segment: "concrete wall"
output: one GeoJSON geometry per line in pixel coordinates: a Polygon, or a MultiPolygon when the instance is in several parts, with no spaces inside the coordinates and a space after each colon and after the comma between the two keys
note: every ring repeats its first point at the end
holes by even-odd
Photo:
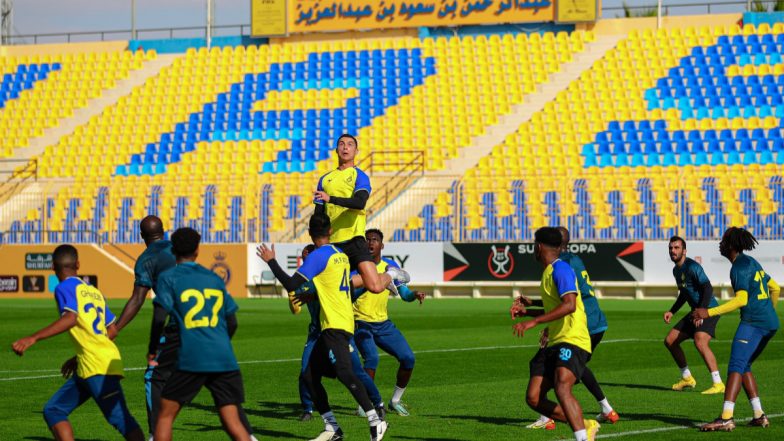
{"type": "Polygon", "coordinates": [[[128,46],[128,41],[113,41],[109,42],[90,42],[68,43],[25,45],[0,46],[0,56],[22,56],[56,54],[64,54],[94,52],[113,52],[125,50],[128,46]]]}

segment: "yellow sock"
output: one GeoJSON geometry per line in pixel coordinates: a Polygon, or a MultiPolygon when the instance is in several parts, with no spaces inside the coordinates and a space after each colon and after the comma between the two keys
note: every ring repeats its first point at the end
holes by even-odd
{"type": "Polygon", "coordinates": [[[723,410],[721,416],[722,419],[727,420],[733,418],[734,414],[734,407],[735,403],[730,401],[725,401],[724,403],[723,410]]]}

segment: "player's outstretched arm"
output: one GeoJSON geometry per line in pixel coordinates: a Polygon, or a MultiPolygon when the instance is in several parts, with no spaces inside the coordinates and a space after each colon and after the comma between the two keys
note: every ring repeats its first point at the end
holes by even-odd
{"type": "Polygon", "coordinates": [[[12,349],[17,355],[22,356],[26,350],[37,342],[51,337],[67,331],[77,324],[77,314],[70,311],[65,311],[59,318],[48,326],[27,337],[18,340],[12,344],[12,349]]]}
{"type": "Polygon", "coordinates": [[[308,281],[300,274],[296,272],[294,276],[289,276],[280,266],[276,260],[274,244],[269,247],[262,243],[257,249],[257,256],[263,260],[269,266],[276,278],[288,292],[293,292],[295,291],[308,281]]]}
{"type": "Polygon", "coordinates": [[[329,196],[325,191],[315,191],[315,199],[324,203],[328,203],[350,209],[363,210],[365,207],[369,198],[369,192],[363,188],[355,192],[352,197],[349,198],[329,196]]]}
{"type": "Polygon", "coordinates": [[[526,331],[540,324],[547,323],[561,318],[576,311],[577,299],[577,292],[569,292],[561,296],[562,303],[549,312],[540,315],[532,320],[525,321],[516,323],[513,327],[513,333],[520,337],[523,337],[526,331]]]}
{"type": "Polygon", "coordinates": [[[398,291],[402,300],[406,302],[412,302],[418,300],[421,305],[425,297],[425,293],[420,291],[413,291],[406,285],[402,285],[398,287],[398,291]]]}
{"type": "Polygon", "coordinates": [[[699,319],[705,319],[711,317],[725,314],[736,310],[747,305],[748,301],[748,292],[744,290],[738,290],[734,298],[716,307],[708,309],[704,308],[697,308],[692,313],[692,318],[696,320],[699,319]]]}
{"type": "Polygon", "coordinates": [[[134,285],[131,297],[129,299],[116,323],[117,331],[118,332],[124,328],[127,324],[131,322],[138,313],[143,305],[150,288],[148,287],[138,285],[134,285]]]}

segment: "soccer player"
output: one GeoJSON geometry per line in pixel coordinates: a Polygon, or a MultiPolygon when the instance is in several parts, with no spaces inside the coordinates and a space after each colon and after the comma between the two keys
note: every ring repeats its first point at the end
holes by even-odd
{"type": "Polygon", "coordinates": [[[520,337],[539,324],[548,323],[549,345],[539,350],[530,363],[530,377],[526,397],[528,405],[534,410],[555,420],[569,423],[574,433],[576,441],[593,441],[600,425],[596,420],[584,420],[582,410],[572,391],[574,385],[581,377],[591,353],[591,343],[584,306],[578,293],[576,276],[569,264],[559,258],[562,240],[561,233],[554,227],[542,227],[535,232],[535,257],[544,268],[540,286],[544,310],[519,311],[535,318],[514,324],[514,333],[520,337]],[[546,395],[551,389],[555,390],[558,403],[549,400],[546,395]]]}
{"type": "MultiPolygon", "coordinates": [[[[180,228],[172,236],[172,250],[177,259],[177,265],[161,273],[156,288],[154,309],[164,309],[177,321],[180,337],[180,349],[177,354],[176,368],[164,385],[154,437],[155,441],[168,441],[172,439],[173,424],[182,406],[191,401],[204,386],[210,391],[224,428],[233,440],[250,441],[250,435],[240,419],[239,409],[244,401],[244,389],[241,375],[230,340],[237,328],[236,312],[238,307],[226,288],[222,279],[211,271],[196,263],[200,239],[199,233],[190,228],[180,228]]],[[[158,342],[165,325],[165,314],[157,314],[152,326],[149,347],[149,357],[154,357],[158,342]]]]}
{"type": "MultiPolygon", "coordinates": [[[[589,275],[580,257],[568,251],[568,245],[570,241],[570,234],[567,228],[561,226],[557,228],[561,235],[562,241],[559,259],[568,263],[577,277],[577,284],[586,314],[591,343],[591,358],[608,328],[606,317],[600,307],[594,294],[589,275]]],[[[608,422],[613,424],[619,420],[619,414],[613,409],[590,368],[586,366],[580,380],[594,397],[600,405],[602,410],[596,419],[600,422],[608,422]]],[[[539,429],[544,428],[548,430],[555,430],[555,421],[542,414],[539,419],[527,427],[533,429],[539,429]]],[[[545,329],[544,342],[549,338],[545,329]]],[[[528,302],[528,306],[534,303],[523,297],[528,302]]]]}
{"type": "Polygon", "coordinates": [[[409,283],[410,278],[404,270],[398,269],[390,274],[379,274],[368,249],[364,234],[366,222],[365,208],[371,192],[370,180],[366,174],[355,165],[355,159],[358,152],[357,138],[349,134],[343,134],[338,138],[336,150],[338,157],[338,168],[326,174],[320,178],[314,195],[315,213],[325,213],[329,216],[332,227],[330,242],[341,250],[348,256],[351,269],[358,271],[367,290],[373,293],[381,293],[388,289],[396,293],[396,287],[393,280],[399,284],[409,283]]]}
{"type": "MultiPolygon", "coordinates": [[[[702,357],[712,376],[713,385],[701,394],[718,394],[726,391],[719,372],[716,358],[709,346],[710,341],[715,335],[716,326],[720,317],[716,316],[705,319],[696,326],[689,313],[681,319],[670,331],[664,342],[681,371],[682,379],[673,385],[672,389],[678,391],[696,386],[696,381],[689,370],[685,354],[680,346],[683,341],[693,338],[695,346],[702,357]]],[[[673,268],[673,275],[679,290],[678,298],[669,311],[664,313],[664,321],[668,324],[684,303],[688,303],[692,310],[696,308],[712,308],[719,305],[713,294],[712,286],[700,264],[686,256],[686,244],[684,239],[678,236],[673,236],[669,242],[669,251],[670,259],[676,264],[673,268]]]]}
{"type": "MultiPolygon", "coordinates": [[[[288,292],[295,291],[310,281],[314,283],[320,308],[320,334],[314,346],[304,377],[309,390],[313,395],[313,401],[325,424],[324,430],[314,441],[337,441],[343,439],[343,432],[330,408],[327,394],[322,384],[322,377],[336,378],[345,385],[367,416],[370,427],[371,441],[381,441],[387,429],[387,423],[381,419],[374,407],[363,384],[359,381],[352,368],[350,340],[354,332],[353,311],[351,301],[350,265],[348,256],[329,243],[331,231],[330,218],[322,213],[314,213],[309,222],[309,232],[316,248],[292,277],[284,273],[278,279],[288,292]]],[[[262,244],[258,252],[260,258],[268,263],[275,259],[274,249],[262,244]]]]}
{"type": "MultiPolygon", "coordinates": [[[[136,316],[143,305],[150,290],[154,290],[160,274],[176,265],[176,258],[173,253],[171,241],[164,239],[164,230],[162,222],[158,217],[151,215],[143,218],[140,224],[140,234],[146,245],[145,251],[138,257],[134,269],[135,280],[131,296],[117,321],[117,331],[122,330],[136,316]]],[[[156,350],[151,350],[149,354],[154,354],[154,358],[150,359],[144,376],[147,414],[150,439],[155,432],[155,424],[157,420],[162,390],[167,380],[174,371],[180,346],[179,333],[176,320],[170,319],[161,337],[156,350]]],[[[154,310],[154,320],[166,320],[166,310],[161,308],[154,310]]],[[[241,419],[250,434],[252,429],[243,410],[241,410],[241,419]]],[[[251,435],[252,440],[256,439],[251,435]]]]}
{"type": "MultiPolygon", "coordinates": [[[[389,404],[389,408],[402,416],[409,416],[409,412],[401,401],[403,395],[412,375],[415,361],[414,353],[403,335],[388,317],[387,305],[390,293],[386,291],[380,294],[367,294],[364,288],[355,289],[354,316],[356,329],[355,334],[355,341],[364,360],[364,368],[371,378],[375,378],[375,374],[379,361],[378,346],[399,361],[395,388],[389,404]]],[[[384,248],[383,233],[377,229],[370,229],[364,234],[378,272],[384,272],[388,266],[399,267],[395,262],[389,259],[382,259],[381,252],[384,248]]],[[[397,288],[401,297],[406,302],[417,300],[421,303],[426,295],[420,291],[412,292],[406,285],[402,285],[397,288]]]]}
{"type": "MultiPolygon", "coordinates": [[[[108,422],[120,432],[126,440],[144,441],[144,434],[128,410],[120,382],[123,376],[123,366],[119,350],[112,340],[116,335],[115,317],[106,304],[105,298],[98,289],[82,281],[77,275],[80,266],[77,249],[70,245],[60,245],[53,251],[53,269],[60,283],[55,288],[55,297],[60,317],[48,326],[27,337],[18,340],[12,344],[13,351],[20,356],[38,341],[68,332],[77,351],[75,374],[47,401],[43,411],[45,421],[57,440],[66,441],[74,440],[73,430],[68,418],[71,413],[90,398],[94,400],[108,422]]],[[[62,370],[66,376],[74,372],[68,361],[62,370]]]]}
{"type": "MultiPolygon", "coordinates": [[[[300,417],[300,421],[311,421],[314,403],[305,381],[304,374],[308,365],[313,348],[320,334],[320,307],[318,302],[315,298],[305,303],[311,318],[308,330],[308,335],[302,356],[301,369],[299,377],[299,390],[303,413],[300,417]]],[[[364,370],[352,337],[351,346],[352,367],[354,372],[366,388],[370,399],[375,405],[376,410],[382,420],[385,414],[384,404],[380,394],[372,379],[364,370]]],[[[307,295],[317,295],[313,282],[308,282],[296,291],[289,292],[289,308],[294,315],[301,313],[301,300],[304,296],[296,296],[296,294],[307,295]]],[[[288,277],[274,258],[268,264],[278,279],[288,277]]],[[[303,263],[309,254],[315,250],[315,245],[309,244],[303,250],[301,256],[303,263]]],[[[257,255],[261,254],[260,247],[257,251],[257,255]]]]}
{"type": "Polygon", "coordinates": [[[762,408],[755,377],[751,371],[751,365],[761,354],[779,327],[779,320],[775,310],[780,292],[778,284],[768,275],[757,261],[743,252],[756,248],[757,240],[746,229],[732,227],[725,231],[719,246],[720,253],[732,263],[730,274],[730,279],[735,295],[733,299],[719,306],[708,308],[696,308],[692,314],[695,320],[704,320],[739,309],[741,318],[732,343],[723,408],[721,416],[712,422],[701,426],[701,431],[730,431],[735,428],[734,415],[735,402],[742,385],[750,401],[754,416],[749,425],[760,427],[769,427],[769,421],[762,408]]]}

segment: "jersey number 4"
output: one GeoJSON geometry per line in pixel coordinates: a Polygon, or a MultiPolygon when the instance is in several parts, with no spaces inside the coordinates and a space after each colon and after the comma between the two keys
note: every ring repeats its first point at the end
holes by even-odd
{"type": "Polygon", "coordinates": [[[760,294],[758,294],[757,299],[761,300],[768,299],[768,293],[764,282],[765,276],[765,271],[757,271],[755,274],[754,280],[760,283],[760,294]]]}
{"type": "Polygon", "coordinates": [[[218,313],[223,305],[224,301],[223,295],[223,291],[214,289],[205,289],[203,293],[194,289],[189,289],[182,292],[180,298],[183,303],[189,302],[192,298],[196,300],[195,304],[189,309],[184,318],[184,324],[186,329],[205,327],[216,327],[219,321],[219,317],[218,313]],[[216,300],[212,308],[212,314],[211,318],[205,317],[194,319],[195,316],[202,312],[205,308],[206,299],[215,298],[216,300]]]}
{"type": "Polygon", "coordinates": [[[349,275],[348,271],[344,271],[344,272],[340,286],[340,291],[345,292],[347,296],[350,296],[350,290],[349,275]]]}

